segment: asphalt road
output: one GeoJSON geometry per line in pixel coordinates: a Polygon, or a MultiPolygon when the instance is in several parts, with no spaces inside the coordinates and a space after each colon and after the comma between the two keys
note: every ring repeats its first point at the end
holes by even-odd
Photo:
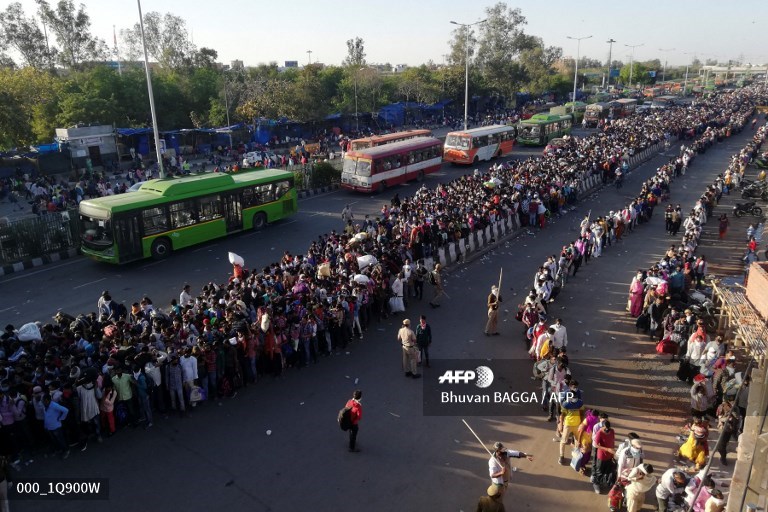
{"type": "MultiPolygon", "coordinates": [[[[159,419],[150,432],[129,429],[66,460],[35,461],[21,476],[96,476],[110,478],[110,511],[169,510],[329,511],[352,508],[370,511],[472,510],[488,484],[486,455],[458,417],[425,416],[422,411],[422,386],[433,384],[438,376],[427,368],[422,382],[402,377],[399,345],[395,340],[398,318],[372,327],[350,350],[307,369],[289,372],[280,380],[267,379],[219,405],[208,404],[193,411],[191,418],[159,419]],[[364,415],[359,434],[361,453],[347,453],[345,435],[337,427],[335,415],[355,387],[363,390],[364,415]]],[[[672,428],[682,422],[684,402],[675,399],[673,384],[652,382],[656,377],[638,369],[636,354],[649,351],[648,344],[634,337],[634,326],[623,312],[629,281],[634,269],[656,260],[671,241],[664,235],[662,215],[657,213],[651,222],[583,270],[565,288],[551,310],[568,325],[572,363],[589,403],[610,411],[619,438],[632,429],[645,438],[649,462],[664,470],[670,462],[672,428]],[[667,386],[668,401],[653,390],[660,385],[667,386]]],[[[251,268],[276,260],[282,249],[303,250],[311,237],[340,225],[338,215],[345,203],[352,203],[356,214],[373,213],[391,194],[378,199],[338,192],[301,202],[302,213],[261,233],[241,236],[180,253],[163,262],[114,268],[79,260],[3,279],[0,307],[4,322],[48,317],[59,307],[71,312],[91,309],[102,289],[109,289],[118,301],[147,293],[160,305],[176,295],[184,281],[197,287],[214,275],[220,279],[230,270],[225,253],[231,250],[243,255],[251,268]]],[[[535,390],[521,362],[502,360],[523,358],[520,324],[514,320],[514,311],[540,262],[576,235],[579,220],[590,208],[595,214],[620,207],[665,158],[658,157],[631,174],[620,192],[610,187],[583,202],[578,208],[540,233],[510,241],[456,269],[445,278],[449,299],[437,311],[420,302],[411,305],[406,315],[413,320],[425,312],[433,328],[432,358],[481,359],[512,369],[504,382],[511,392],[535,390]],[[483,337],[485,296],[504,267],[501,337],[483,337]]],[[[510,510],[551,510],[592,511],[606,508],[606,496],[596,496],[584,478],[556,463],[557,445],[551,441],[554,428],[542,415],[465,417],[487,445],[501,439],[508,447],[534,453],[535,462],[520,461],[505,501],[510,510]]],[[[673,185],[672,200],[688,208],[717,173],[722,172],[730,155],[743,146],[745,135],[721,144],[696,161],[692,171],[673,185]]],[[[105,502],[70,501],[13,503],[13,511],[84,511],[104,509],[105,502]]],[[[453,177],[454,169],[448,168],[428,179],[428,186],[453,177]]],[[[414,184],[400,189],[401,196],[413,192],[414,184]]]]}

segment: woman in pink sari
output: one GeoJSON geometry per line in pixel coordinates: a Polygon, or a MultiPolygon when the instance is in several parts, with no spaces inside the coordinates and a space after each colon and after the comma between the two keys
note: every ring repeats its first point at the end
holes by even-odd
{"type": "Polygon", "coordinates": [[[629,310],[632,317],[636,318],[642,315],[644,298],[644,288],[643,284],[642,271],[638,271],[637,275],[633,279],[629,291],[629,310]]]}

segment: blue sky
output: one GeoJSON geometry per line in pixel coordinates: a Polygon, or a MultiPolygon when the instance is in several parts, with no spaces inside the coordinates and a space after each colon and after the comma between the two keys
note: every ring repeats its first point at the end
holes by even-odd
{"type": "MultiPolygon", "coordinates": [[[[185,19],[197,46],[211,47],[218,51],[221,63],[240,58],[248,65],[272,61],[298,60],[302,65],[307,62],[307,50],[312,50],[312,61],[339,65],[346,55],[345,40],[358,36],[364,38],[368,62],[416,65],[432,60],[439,63],[448,50],[453,20],[466,23],[482,19],[485,7],[497,3],[492,0],[387,0],[383,1],[291,0],[142,0],[143,11],[173,12],[185,19]]],[[[743,61],[758,64],[768,63],[768,39],[765,28],[768,18],[768,2],[752,0],[721,1],[705,0],[679,0],[663,2],[534,0],[523,0],[510,5],[519,7],[528,21],[526,32],[543,38],[546,44],[563,47],[564,55],[576,55],[575,42],[565,38],[593,35],[591,39],[582,41],[580,55],[606,61],[608,51],[607,39],[614,38],[613,58],[628,62],[630,50],[623,45],[644,44],[635,50],[635,60],[667,57],[670,65],[683,64],[695,55],[701,59],[715,58],[721,61],[743,57],[743,61]],[[676,50],[661,53],[660,48],[676,50]]],[[[139,19],[135,0],[82,0],[91,16],[93,32],[112,45],[112,27],[127,28],[139,19]]],[[[35,0],[20,0],[28,15],[36,10],[35,0]]]]}

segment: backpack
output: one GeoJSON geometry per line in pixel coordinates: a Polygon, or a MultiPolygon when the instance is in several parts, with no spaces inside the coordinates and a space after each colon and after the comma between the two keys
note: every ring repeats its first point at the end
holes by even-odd
{"type": "Polygon", "coordinates": [[[345,407],[340,410],[338,414],[337,420],[342,431],[346,431],[350,430],[352,426],[351,412],[351,408],[345,406],[345,407]]]}
{"type": "Polygon", "coordinates": [[[437,281],[433,271],[428,273],[428,280],[431,285],[436,285],[437,281]]]}

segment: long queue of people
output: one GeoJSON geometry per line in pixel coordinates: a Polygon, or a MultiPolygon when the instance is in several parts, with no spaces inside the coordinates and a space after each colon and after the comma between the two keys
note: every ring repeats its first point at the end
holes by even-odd
{"type": "MultiPolygon", "coordinates": [[[[631,432],[616,448],[616,435],[607,414],[584,405],[584,397],[569,368],[567,351],[568,335],[561,319],[550,322],[548,309],[570,277],[575,275],[581,265],[601,256],[602,251],[621,241],[622,236],[650,218],[656,205],[669,198],[669,182],[684,173],[695,157],[713,144],[743,130],[754,109],[749,103],[734,111],[729,123],[701,134],[643,184],[640,194],[624,211],[609,213],[592,221],[588,216],[581,222],[581,237],[563,248],[559,256],[551,255],[534,275],[533,284],[516,317],[524,324],[523,338],[533,363],[534,379],[541,379],[543,408],[548,421],[557,421],[555,441],[560,444],[558,464],[567,465],[567,445],[573,444],[570,466],[583,474],[588,474],[596,494],[608,491],[609,509],[619,511],[624,501],[629,512],[640,511],[647,493],[655,485],[659,510],[670,510],[678,506],[692,506],[695,511],[716,511],[725,509],[725,498],[711,478],[702,472],[707,452],[708,423],[704,419],[705,412],[715,419],[725,434],[716,448],[721,456],[721,463],[725,466],[728,441],[739,432],[739,408],[746,404],[744,391],[739,396],[741,405],[735,403],[737,386],[749,384],[735,370],[736,360],[733,352],[728,351],[721,337],[708,341],[704,318],[696,318],[706,314],[706,309],[682,310],[670,305],[670,294],[678,301],[695,286],[700,286],[706,273],[706,259],[694,255],[703,227],[727,184],[742,176],[747,162],[758,152],[766,134],[766,126],[761,127],[747,146],[733,158],[726,173],[720,175],[696,203],[689,216],[683,222],[680,206],[667,208],[666,219],[667,233],[676,235],[682,224],[686,230],[679,248],[672,247],[657,265],[645,272],[640,270],[631,287],[627,308],[637,318],[644,311],[637,324],[647,329],[660,345],[676,343],[674,353],[681,360],[678,375],[682,380],[695,381],[691,389],[693,421],[686,425],[686,438],[678,453],[680,458],[695,463],[688,472],[678,467],[667,469],[659,480],[650,464],[644,463],[643,444],[639,436],[631,432]],[[543,399],[551,393],[559,394],[560,402],[547,402],[543,399]]],[[[489,296],[489,318],[493,299],[489,296]]]]}
{"type": "MultiPolygon", "coordinates": [[[[9,324],[1,336],[0,365],[0,449],[20,466],[48,445],[67,457],[71,446],[86,450],[90,439],[102,440],[124,425],[151,427],[157,414],[188,414],[193,406],[237,395],[238,390],[264,378],[279,378],[287,369],[306,367],[329,355],[345,352],[375,322],[407,308],[410,301],[423,299],[425,283],[432,287],[431,305],[437,308],[443,296],[441,267],[427,268],[423,259],[435,255],[438,246],[510,215],[517,215],[524,226],[532,220],[523,202],[545,201],[554,212],[567,196],[563,192],[594,172],[617,167],[622,158],[662,140],[665,133],[682,134],[690,130],[706,139],[731,129],[750,103],[751,90],[747,89],[677,112],[619,120],[597,135],[574,141],[556,157],[523,161],[480,176],[467,175],[429,191],[425,186],[412,197],[387,204],[377,219],[353,220],[353,232],[320,235],[302,256],[285,253],[280,261],[251,272],[240,266],[227,283],[210,282],[196,294],[188,286],[164,308],[147,297],[128,305],[104,292],[93,313],[78,315],[58,314],[53,322],[16,328],[9,324]]],[[[633,209],[636,223],[655,187],[651,186],[633,209]]],[[[588,230],[601,241],[610,231],[598,221],[588,230]]]]}

